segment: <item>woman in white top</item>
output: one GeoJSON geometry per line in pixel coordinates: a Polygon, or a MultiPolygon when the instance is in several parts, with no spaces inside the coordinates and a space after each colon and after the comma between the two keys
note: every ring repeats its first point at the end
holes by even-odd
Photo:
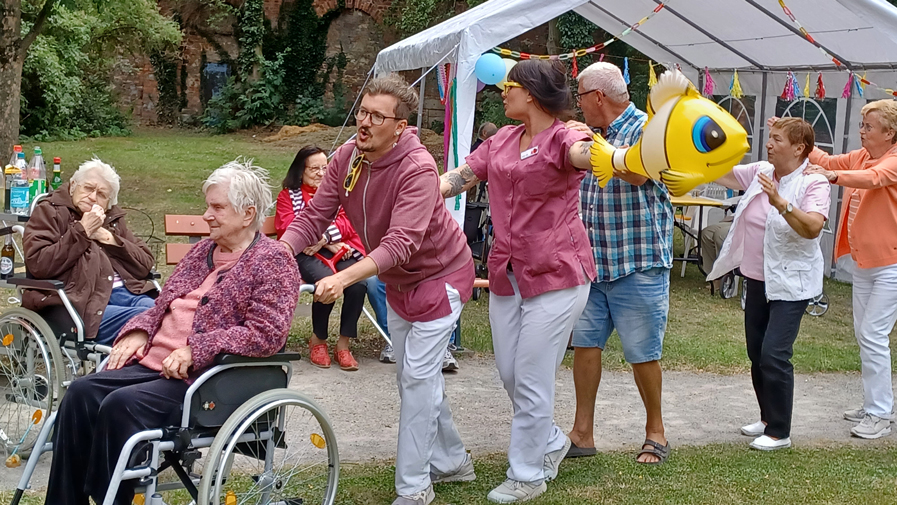
{"type": "Polygon", "coordinates": [[[824,262],[819,243],[820,234],[829,211],[830,193],[828,182],[823,176],[804,174],[815,139],[812,126],[802,119],[786,118],[778,121],[771,129],[767,145],[768,161],[736,166],[731,172],[717,181],[728,188],[745,191],[736,213],[731,230],[708,278],[714,280],[738,267],[745,280],[747,295],[745,309],[745,334],[753,384],[760,409],[760,421],[741,427],[742,434],[756,438],[749,446],[763,451],[789,447],[793,396],[793,367],[790,361],[803,314],[810,299],[821,294],[824,262]]]}

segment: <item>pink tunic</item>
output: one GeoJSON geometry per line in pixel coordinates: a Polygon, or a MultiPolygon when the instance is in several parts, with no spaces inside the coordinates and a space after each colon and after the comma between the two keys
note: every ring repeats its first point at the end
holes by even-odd
{"type": "Polygon", "coordinates": [[[168,313],[164,316],[158,331],[155,335],[149,350],[140,360],[140,364],[156,371],[162,372],[162,361],[174,351],[188,345],[188,338],[192,332],[195,312],[200,300],[215,284],[222,271],[230,269],[239,259],[243,252],[225,253],[217,247],[213,253],[213,263],[215,268],[197,289],[171,302],[168,313]]]}
{"type": "Polygon", "coordinates": [[[465,160],[479,180],[487,181],[494,229],[494,242],[488,258],[490,290],[499,296],[514,296],[514,291],[507,274],[508,265],[513,270],[522,298],[529,298],[548,292],[573,287],[595,279],[596,270],[588,237],[579,214],[579,188],[585,173],[576,169],[569,161],[569,149],[576,142],[589,139],[588,134],[566,129],[561,121],[556,120],[552,126],[536,135],[527,149],[521,152],[520,141],[525,126],[505,126],[483,144],[465,160]]]}
{"type": "MultiPolygon", "coordinates": [[[[741,218],[745,222],[744,253],[740,269],[743,276],[759,281],[765,281],[764,266],[764,238],[768,213],[772,208],[766,195],[760,194],[755,197],[744,210],[741,218]]],[[[794,206],[807,212],[814,211],[820,213],[827,219],[829,204],[829,189],[827,184],[819,183],[811,183],[807,188],[802,202],[791,202],[794,206]]],[[[762,164],[758,163],[734,166],[733,174],[743,188],[748,188],[757,176],[762,164]]],[[[778,189],[779,180],[774,180],[774,183],[778,189]]]]}

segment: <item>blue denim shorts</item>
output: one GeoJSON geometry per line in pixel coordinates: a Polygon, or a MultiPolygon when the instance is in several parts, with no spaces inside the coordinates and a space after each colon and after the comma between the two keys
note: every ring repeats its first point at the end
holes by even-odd
{"type": "Polygon", "coordinates": [[[610,282],[592,282],[587,304],[574,329],[572,343],[573,347],[596,348],[603,349],[614,329],[619,333],[626,361],[630,363],[643,363],[658,360],[662,357],[662,347],[669,307],[669,270],[661,266],[634,273],[610,282]]]}

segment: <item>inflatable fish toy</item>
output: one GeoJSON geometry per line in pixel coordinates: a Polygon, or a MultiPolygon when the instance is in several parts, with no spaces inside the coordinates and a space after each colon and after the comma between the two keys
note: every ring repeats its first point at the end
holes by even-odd
{"type": "Polygon", "coordinates": [[[690,81],[678,70],[664,72],[650,92],[647,106],[648,120],[639,141],[627,148],[616,148],[595,133],[590,158],[593,172],[601,187],[605,187],[613,175],[614,169],[624,169],[665,184],[673,196],[682,196],[699,185],[713,181],[726,174],[740,161],[748,150],[747,133],[734,117],[712,101],[702,97],[690,81]]]}

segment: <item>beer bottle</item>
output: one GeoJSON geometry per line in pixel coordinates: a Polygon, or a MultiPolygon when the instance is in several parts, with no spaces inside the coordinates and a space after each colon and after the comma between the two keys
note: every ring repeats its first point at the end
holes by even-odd
{"type": "Polygon", "coordinates": [[[7,279],[13,276],[14,272],[15,251],[12,240],[12,233],[6,235],[5,240],[5,244],[0,253],[0,279],[7,279]]]}

